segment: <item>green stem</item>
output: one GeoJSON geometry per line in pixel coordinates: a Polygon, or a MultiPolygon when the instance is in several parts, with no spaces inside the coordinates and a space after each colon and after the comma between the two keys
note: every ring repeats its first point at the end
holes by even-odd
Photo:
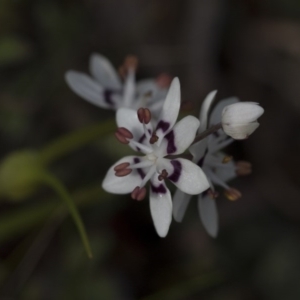
{"type": "Polygon", "coordinates": [[[89,258],[92,258],[92,252],[84,225],[80,216],[77,209],[68,192],[65,188],[60,182],[60,181],[50,174],[46,173],[41,176],[42,181],[52,187],[66,204],[69,210],[70,214],[71,214],[79,232],[82,241],[86,251],[89,258]]]}
{"type": "Polygon", "coordinates": [[[40,152],[40,157],[42,164],[46,165],[71,152],[82,147],[98,138],[99,138],[107,134],[112,132],[116,127],[115,120],[110,120],[108,121],[102,122],[99,124],[95,124],[90,126],[71,133],[61,137],[56,140],[43,148],[40,152]]]}

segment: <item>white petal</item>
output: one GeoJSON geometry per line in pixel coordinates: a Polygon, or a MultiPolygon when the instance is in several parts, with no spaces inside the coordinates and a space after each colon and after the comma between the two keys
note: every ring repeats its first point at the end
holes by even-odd
{"type": "Polygon", "coordinates": [[[201,220],[205,228],[209,235],[215,238],[217,236],[218,230],[218,215],[216,203],[215,199],[211,199],[208,195],[199,195],[198,202],[198,207],[201,220]]]}
{"type": "MultiPolygon", "coordinates": [[[[217,91],[215,90],[208,94],[202,104],[199,117],[200,121],[199,133],[200,133],[206,130],[207,126],[208,113],[212,103],[214,101],[217,91]]],[[[221,120],[221,115],[220,118],[221,120]]]]}
{"type": "Polygon", "coordinates": [[[230,136],[234,139],[239,140],[248,138],[259,126],[259,123],[257,122],[252,122],[254,123],[250,123],[241,125],[229,125],[223,124],[223,129],[226,134],[230,136]]]}
{"type": "Polygon", "coordinates": [[[177,189],[173,197],[173,215],[174,219],[178,222],[181,222],[183,218],[187,208],[190,201],[191,195],[189,195],[185,193],[178,189],[177,189]]]}
{"type": "Polygon", "coordinates": [[[123,103],[123,107],[131,108],[135,109],[134,103],[136,99],[135,98],[135,90],[136,92],[135,83],[135,74],[133,70],[129,70],[128,75],[127,73],[126,79],[124,84],[123,103]]]}
{"type": "Polygon", "coordinates": [[[225,107],[235,103],[238,103],[239,101],[240,100],[236,97],[229,97],[231,98],[227,98],[219,102],[214,108],[212,112],[210,117],[209,122],[210,125],[214,125],[221,122],[222,116],[222,112],[225,107]]]}
{"type": "Polygon", "coordinates": [[[94,78],[105,88],[113,89],[117,89],[118,90],[122,88],[122,85],[120,81],[119,77],[114,68],[108,59],[103,56],[99,54],[92,54],[90,58],[90,71],[94,78]]]}
{"type": "Polygon", "coordinates": [[[193,156],[193,162],[194,162],[198,164],[199,160],[204,157],[205,153],[207,149],[207,145],[208,141],[207,139],[204,139],[192,145],[189,149],[190,152],[193,156]]]}
{"type": "Polygon", "coordinates": [[[190,145],[194,141],[196,133],[200,123],[198,119],[192,116],[187,116],[178,122],[168,134],[164,137],[163,141],[160,146],[165,151],[165,155],[174,155],[183,153],[190,145]]]}
{"type": "Polygon", "coordinates": [[[167,235],[172,219],[172,204],[171,195],[164,182],[158,182],[155,179],[152,183],[150,190],[150,209],[152,218],[157,232],[160,237],[164,237],[167,235]]]}
{"type": "Polygon", "coordinates": [[[248,123],[253,122],[259,118],[263,113],[264,109],[256,103],[252,102],[239,102],[225,107],[222,112],[222,123],[225,124],[244,124],[248,123]]]}
{"type": "Polygon", "coordinates": [[[209,183],[206,176],[200,167],[194,163],[186,159],[179,158],[171,160],[167,159],[162,159],[163,168],[165,168],[168,173],[168,178],[182,191],[191,195],[199,194],[209,188],[209,183]]]}
{"type": "Polygon", "coordinates": [[[116,116],[116,120],[118,127],[124,127],[130,131],[133,134],[135,142],[136,140],[137,142],[144,133],[143,125],[140,122],[137,115],[137,111],[132,109],[126,108],[121,108],[117,110],[116,116]]]}
{"type": "Polygon", "coordinates": [[[135,187],[140,186],[140,185],[142,181],[142,177],[138,170],[137,169],[133,169],[131,173],[128,175],[123,177],[119,177],[115,176],[115,174],[114,167],[117,165],[125,162],[134,163],[134,158],[137,158],[134,156],[127,156],[116,162],[108,171],[102,183],[102,188],[106,191],[115,194],[124,194],[131,193],[135,187]]]}
{"type": "Polygon", "coordinates": [[[65,75],[65,79],[70,88],[78,95],[93,104],[99,106],[103,108],[110,108],[113,106],[106,102],[105,102],[103,94],[104,91],[102,87],[97,82],[87,75],[86,74],[75,71],[68,71],[65,75]]]}
{"type": "Polygon", "coordinates": [[[180,83],[178,77],[174,78],[172,82],[164,103],[159,119],[157,124],[156,133],[159,139],[155,144],[160,145],[161,142],[163,137],[169,132],[170,132],[172,128],[176,122],[179,112],[180,106],[180,83]]]}

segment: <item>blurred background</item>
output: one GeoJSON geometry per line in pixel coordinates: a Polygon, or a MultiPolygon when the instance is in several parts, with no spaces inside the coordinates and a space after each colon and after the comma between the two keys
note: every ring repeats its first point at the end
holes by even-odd
{"type": "Polygon", "coordinates": [[[232,203],[222,196],[217,199],[220,218],[220,233],[215,240],[208,236],[199,220],[196,201],[192,201],[182,224],[172,223],[168,236],[162,239],[157,236],[151,220],[148,200],[136,202],[125,196],[110,195],[101,190],[101,182],[109,166],[129,152],[126,146],[118,146],[111,134],[104,135],[52,161],[48,168],[65,186],[77,203],[91,241],[94,257],[91,261],[87,258],[73,221],[61,205],[61,200],[51,188],[45,186],[25,192],[17,199],[2,191],[21,175],[26,177],[31,171],[32,165],[17,164],[12,174],[4,173],[0,177],[0,299],[45,300],[50,299],[186,299],[221,300],[256,299],[300,299],[300,158],[300,2],[296,0],[142,0],[0,0],[0,152],[2,162],[17,151],[34,150],[47,152],[62,137],[84,129],[83,136],[96,124],[114,121],[114,112],[98,108],[77,97],[64,82],[64,73],[70,69],[87,72],[90,53],[97,52],[105,56],[118,68],[127,54],[136,54],[140,60],[138,78],[155,77],[164,72],[180,78],[182,89],[182,100],[191,102],[194,109],[188,112],[197,116],[202,101],[209,90],[218,89],[217,101],[230,96],[237,96],[243,101],[259,102],[265,109],[260,128],[246,141],[235,142],[227,150],[234,158],[252,161],[254,174],[234,180],[231,185],[240,190],[244,197],[232,203]]]}

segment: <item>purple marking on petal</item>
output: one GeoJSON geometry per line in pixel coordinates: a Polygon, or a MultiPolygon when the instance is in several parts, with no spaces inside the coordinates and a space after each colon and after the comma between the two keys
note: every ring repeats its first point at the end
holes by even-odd
{"type": "MultiPolygon", "coordinates": [[[[138,168],[136,169],[142,180],[143,178],[144,180],[145,175],[144,171],[140,168],[138,168]]],[[[134,161],[135,164],[140,162],[140,159],[136,157],[135,156],[134,161]]]]}
{"type": "Polygon", "coordinates": [[[174,132],[173,130],[169,132],[165,137],[166,138],[168,142],[167,149],[167,153],[170,154],[176,152],[177,148],[175,145],[175,139],[174,132]]]}
{"type": "Polygon", "coordinates": [[[146,136],[147,135],[143,134],[138,141],[139,143],[143,143],[143,142],[146,137],[146,136]]]}
{"type": "Polygon", "coordinates": [[[174,169],[172,174],[169,176],[168,177],[171,181],[176,182],[179,180],[181,173],[182,169],[182,165],[180,161],[176,160],[171,160],[170,162],[173,166],[174,169]]]}
{"type": "Polygon", "coordinates": [[[167,191],[164,185],[162,184],[161,184],[157,187],[151,184],[151,189],[153,193],[162,194],[168,193],[167,192],[167,191]]]}
{"type": "Polygon", "coordinates": [[[204,162],[204,160],[208,152],[208,148],[206,148],[206,149],[203,156],[202,155],[202,159],[201,157],[197,164],[199,167],[202,167],[204,162]]]}
{"type": "Polygon", "coordinates": [[[113,107],[115,107],[115,104],[112,99],[112,95],[115,94],[121,94],[121,91],[120,90],[106,89],[105,89],[103,93],[104,95],[104,99],[106,103],[113,107]]]}
{"type": "Polygon", "coordinates": [[[170,125],[170,123],[168,122],[166,122],[162,120],[157,124],[156,130],[160,129],[164,132],[165,132],[169,129],[170,125]]]}

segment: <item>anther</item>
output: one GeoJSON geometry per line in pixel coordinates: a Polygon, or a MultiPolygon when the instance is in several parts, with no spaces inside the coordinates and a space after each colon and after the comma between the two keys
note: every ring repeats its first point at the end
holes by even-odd
{"type": "Polygon", "coordinates": [[[121,77],[125,78],[127,74],[129,69],[136,70],[138,65],[138,60],[136,56],[132,55],[128,55],[125,59],[123,63],[119,68],[119,73],[121,76],[121,77]]]}
{"type": "Polygon", "coordinates": [[[160,181],[164,180],[168,177],[168,173],[164,168],[164,171],[163,169],[161,173],[158,177],[159,182],[160,181]]]}
{"type": "Polygon", "coordinates": [[[127,168],[130,164],[131,163],[125,162],[123,163],[122,163],[118,165],[117,164],[114,168],[114,171],[119,171],[127,168]]]}
{"type": "Polygon", "coordinates": [[[229,200],[231,201],[235,201],[242,197],[242,195],[237,189],[231,188],[227,190],[224,193],[225,197],[229,200]]]}
{"type": "Polygon", "coordinates": [[[222,161],[223,164],[227,164],[229,162],[233,159],[233,156],[231,156],[227,155],[226,157],[225,155],[222,161]]]}
{"type": "Polygon", "coordinates": [[[138,118],[141,123],[148,124],[150,122],[151,118],[151,113],[149,109],[147,108],[139,108],[137,112],[138,118]]]}
{"type": "Polygon", "coordinates": [[[240,176],[243,176],[248,175],[252,173],[252,167],[251,163],[250,163],[246,161],[238,161],[236,164],[236,174],[240,176]]]}
{"type": "Polygon", "coordinates": [[[115,176],[119,177],[123,177],[126,176],[132,172],[132,169],[129,169],[126,168],[119,170],[115,172],[115,176]]]}
{"type": "Polygon", "coordinates": [[[219,193],[215,191],[214,191],[211,189],[210,188],[207,192],[208,196],[212,199],[216,199],[219,195],[219,193]]]}
{"type": "Polygon", "coordinates": [[[158,76],[157,75],[156,81],[157,85],[162,88],[168,88],[170,86],[172,79],[173,78],[169,75],[165,73],[163,73],[158,76]]]}
{"type": "Polygon", "coordinates": [[[146,192],[147,192],[145,187],[141,188],[137,186],[132,192],[131,195],[132,199],[139,201],[143,200],[145,197],[146,196],[146,192]]]}
{"type": "Polygon", "coordinates": [[[119,141],[124,144],[128,144],[129,143],[128,139],[132,139],[133,138],[133,134],[127,129],[123,127],[119,127],[115,133],[115,136],[118,140],[119,141]]]}
{"type": "Polygon", "coordinates": [[[159,138],[158,137],[155,132],[154,132],[151,137],[149,142],[151,143],[149,144],[153,144],[158,141],[159,138]]]}

